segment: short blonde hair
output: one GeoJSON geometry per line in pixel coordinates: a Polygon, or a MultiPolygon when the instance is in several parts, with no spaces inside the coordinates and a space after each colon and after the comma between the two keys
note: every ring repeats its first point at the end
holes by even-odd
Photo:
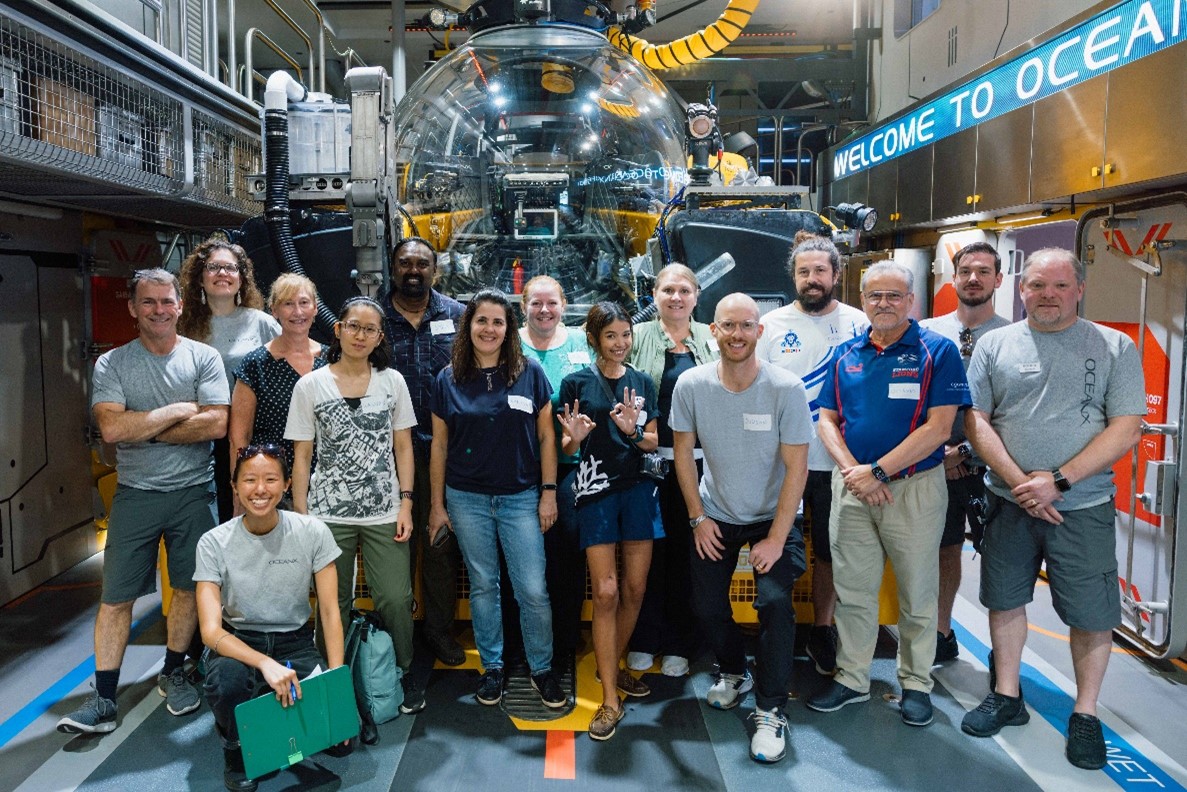
{"type": "Polygon", "coordinates": [[[562,304],[567,306],[567,298],[563,288],[559,282],[553,277],[546,275],[537,275],[530,279],[524,284],[521,294],[523,301],[520,305],[526,305],[526,301],[531,291],[536,288],[555,288],[560,297],[562,304]]]}
{"type": "Polygon", "coordinates": [[[658,288],[665,277],[674,278],[681,278],[687,281],[693,286],[695,291],[699,293],[700,289],[700,285],[697,277],[694,271],[683,263],[673,262],[662,268],[656,276],[655,286],[653,290],[658,288]]]}
{"type": "Polygon", "coordinates": [[[269,295],[269,308],[274,310],[278,304],[293,298],[301,292],[306,292],[316,305],[318,296],[316,287],[312,280],[307,277],[291,273],[283,273],[273,282],[269,295]]]}

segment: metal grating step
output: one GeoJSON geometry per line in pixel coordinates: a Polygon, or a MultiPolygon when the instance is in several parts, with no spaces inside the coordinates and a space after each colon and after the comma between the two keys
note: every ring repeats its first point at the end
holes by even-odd
{"type": "Polygon", "coordinates": [[[526,721],[542,722],[560,719],[572,712],[575,707],[575,664],[572,658],[553,667],[562,691],[566,694],[568,701],[565,707],[554,709],[544,706],[537,692],[532,688],[527,664],[517,664],[506,667],[505,689],[500,706],[507,715],[526,721]]]}

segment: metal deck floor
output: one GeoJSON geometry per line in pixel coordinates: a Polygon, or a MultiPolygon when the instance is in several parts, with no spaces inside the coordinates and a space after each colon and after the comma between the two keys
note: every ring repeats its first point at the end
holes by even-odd
{"type": "MultiPolygon", "coordinates": [[[[965,553],[965,579],[955,615],[962,654],[957,662],[935,669],[936,721],[925,730],[903,726],[897,710],[892,637],[886,631],[873,667],[872,701],[829,714],[814,713],[795,700],[788,704],[789,755],[775,766],[757,765],[747,757],[753,695],[735,710],[717,711],[703,704],[712,669],[706,656],[694,662],[692,676],[680,680],[649,674],[652,696],[630,702],[617,736],[605,743],[591,742],[582,730],[601,690],[594,685],[591,654],[578,660],[578,711],[553,724],[516,724],[500,708],[477,705],[472,695],[477,683],[476,656],[461,670],[416,666],[425,679],[429,709],[381,726],[381,742],[342,759],[318,755],[261,782],[260,790],[565,790],[941,790],[951,791],[1008,790],[1187,789],[1187,667],[1179,662],[1149,662],[1116,645],[1102,696],[1102,716],[1110,746],[1110,764],[1099,773],[1073,769],[1063,758],[1063,735],[1073,690],[1065,634],[1050,608],[1045,585],[1038,587],[1023,681],[1032,723],[984,741],[960,733],[959,720],[985,695],[988,630],[984,613],[975,602],[977,562],[965,553]]],[[[136,637],[127,654],[121,682],[119,729],[101,738],[56,733],[55,721],[88,694],[93,670],[91,638],[101,560],[98,556],[0,611],[0,790],[121,790],[222,790],[220,753],[209,708],[179,719],[167,714],[153,686],[163,653],[164,629],[157,600],[146,598],[136,607],[136,637]]],[[[796,665],[795,694],[808,694],[823,681],[802,658],[796,665]]]]}

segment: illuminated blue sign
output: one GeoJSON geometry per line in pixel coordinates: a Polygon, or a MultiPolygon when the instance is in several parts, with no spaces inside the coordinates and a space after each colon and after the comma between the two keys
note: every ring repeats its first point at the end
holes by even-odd
{"type": "Polygon", "coordinates": [[[1184,15],[1187,11],[1187,0],[1129,0],[1095,16],[1047,42],[921,106],[896,121],[884,125],[837,149],[833,156],[833,180],[839,180],[1046,97],[1088,79],[1172,46],[1187,36],[1184,15]]]}

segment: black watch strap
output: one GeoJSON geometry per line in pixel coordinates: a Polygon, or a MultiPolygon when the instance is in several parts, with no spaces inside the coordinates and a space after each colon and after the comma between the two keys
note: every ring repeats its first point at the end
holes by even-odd
{"type": "Polygon", "coordinates": [[[1072,484],[1065,478],[1061,471],[1057,468],[1052,471],[1054,483],[1057,489],[1061,492],[1067,492],[1072,488],[1072,484]]]}

